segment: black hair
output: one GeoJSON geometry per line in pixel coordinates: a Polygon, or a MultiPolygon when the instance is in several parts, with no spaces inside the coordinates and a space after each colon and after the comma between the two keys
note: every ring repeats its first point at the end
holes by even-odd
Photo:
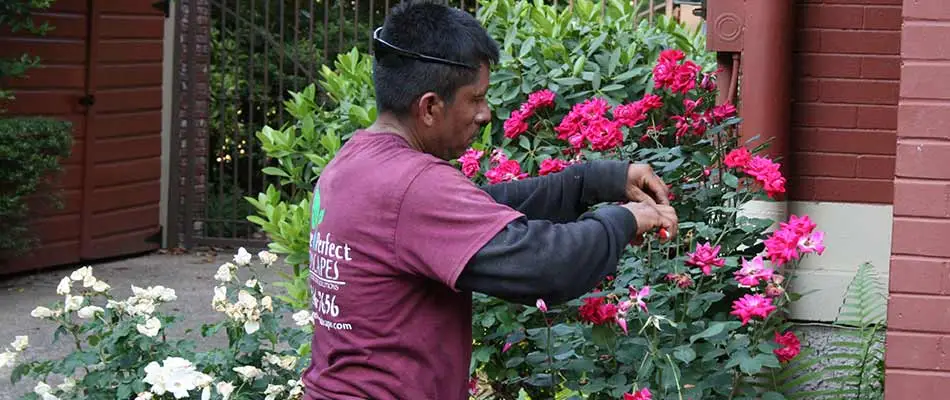
{"type": "Polygon", "coordinates": [[[472,15],[462,10],[449,7],[438,1],[428,0],[405,0],[391,9],[379,34],[380,39],[400,48],[425,55],[470,65],[476,69],[436,62],[419,60],[385,51],[376,51],[373,70],[377,108],[379,112],[389,112],[399,116],[407,115],[413,102],[426,92],[433,92],[451,104],[458,89],[476,81],[479,67],[484,63],[490,65],[498,62],[499,54],[498,45],[472,15]]]}

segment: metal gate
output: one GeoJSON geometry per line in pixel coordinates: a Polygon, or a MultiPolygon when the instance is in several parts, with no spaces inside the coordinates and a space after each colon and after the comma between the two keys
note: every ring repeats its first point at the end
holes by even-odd
{"type": "MultiPolygon", "coordinates": [[[[268,162],[254,136],[264,125],[279,126],[289,119],[282,107],[289,91],[298,91],[317,81],[321,66],[354,46],[370,52],[372,28],[382,23],[389,10],[398,0],[175,0],[178,35],[175,65],[181,69],[176,73],[174,121],[178,121],[170,156],[169,247],[216,246],[264,246],[267,238],[245,217],[255,211],[243,196],[255,196],[276,180],[259,172],[268,162]]],[[[660,12],[670,14],[674,0],[630,0],[643,7],[649,18],[660,12]]],[[[445,3],[476,13],[478,5],[477,0],[449,0],[445,3]]],[[[561,5],[570,6],[573,0],[560,0],[561,5]]],[[[545,0],[557,6],[559,0],[545,0]]]]}

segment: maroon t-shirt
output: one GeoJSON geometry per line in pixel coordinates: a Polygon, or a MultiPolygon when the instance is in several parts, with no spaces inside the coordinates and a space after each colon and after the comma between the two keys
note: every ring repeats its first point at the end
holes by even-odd
{"type": "Polygon", "coordinates": [[[316,315],[311,367],[303,375],[307,399],[348,399],[467,400],[467,384],[472,345],[471,328],[471,294],[458,291],[454,283],[470,257],[506,225],[523,214],[498,203],[447,162],[411,148],[404,139],[394,134],[358,132],[345,144],[322,173],[315,188],[310,247],[310,278],[316,315]]]}

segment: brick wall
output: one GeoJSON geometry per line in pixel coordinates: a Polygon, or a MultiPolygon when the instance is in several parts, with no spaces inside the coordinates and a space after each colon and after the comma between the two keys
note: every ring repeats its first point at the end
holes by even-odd
{"type": "Polygon", "coordinates": [[[794,63],[792,122],[789,161],[793,173],[789,193],[791,200],[803,200],[890,204],[893,198],[893,179],[900,61],[901,0],[797,0],[796,21],[797,38],[793,57],[794,63]]]}
{"type": "Polygon", "coordinates": [[[950,342],[950,247],[946,244],[950,233],[950,140],[950,47],[950,9],[945,0],[907,0],[903,6],[902,62],[895,185],[894,218],[888,315],[886,399],[930,399],[947,398],[946,388],[950,386],[950,359],[945,351],[950,342]]]}
{"type": "Polygon", "coordinates": [[[210,0],[181,0],[180,35],[179,95],[176,102],[180,112],[178,122],[182,128],[178,143],[172,143],[179,147],[179,157],[177,161],[177,182],[171,182],[178,185],[178,199],[171,199],[178,202],[177,225],[171,228],[170,235],[176,235],[178,245],[184,241],[185,228],[197,233],[202,230],[189,222],[204,215],[206,198],[208,139],[208,117],[210,45],[210,0]],[[191,33],[189,29],[191,23],[196,24],[194,33],[195,53],[189,60],[191,33]],[[192,212],[191,219],[186,214],[186,204],[190,191],[194,197],[191,202],[192,212]],[[194,74],[194,87],[189,87],[191,67],[194,74]],[[196,2],[197,13],[192,17],[191,2],[196,2]],[[194,175],[191,174],[188,165],[190,158],[194,166],[194,175]],[[195,100],[194,109],[191,109],[192,90],[195,100]]]}

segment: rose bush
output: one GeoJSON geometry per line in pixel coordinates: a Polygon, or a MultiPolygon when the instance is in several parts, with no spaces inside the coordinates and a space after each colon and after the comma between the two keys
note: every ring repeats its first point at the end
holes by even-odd
{"type": "Polygon", "coordinates": [[[472,392],[499,398],[558,398],[617,399],[784,398],[765,378],[799,353],[801,344],[784,319],[790,303],[800,297],[787,289],[803,256],[823,253],[823,234],[807,216],[792,216],[784,222],[758,218],[741,211],[751,201],[773,201],[786,190],[779,164],[739,140],[733,127],[740,121],[732,104],[715,105],[717,87],[712,72],[687,58],[681,50],[669,49],[657,55],[647,93],[634,98],[612,99],[595,95],[569,102],[556,90],[543,86],[525,95],[503,123],[501,139],[486,135],[457,160],[460,170],[477,183],[497,183],[556,172],[575,162],[598,159],[621,159],[649,163],[671,188],[670,198],[680,217],[680,235],[670,242],[659,240],[660,231],[647,236],[641,246],[629,246],[618,270],[590,294],[556,307],[539,300],[535,308],[519,306],[476,294],[472,392]]]}
{"type": "MultiPolygon", "coordinates": [[[[23,399],[134,399],[138,400],[179,399],[301,399],[302,395],[301,373],[309,363],[309,350],[312,331],[312,314],[307,311],[292,313],[294,323],[283,323],[293,310],[284,302],[271,296],[257,276],[252,255],[242,247],[231,262],[221,265],[214,277],[216,281],[208,311],[220,312],[224,317],[220,322],[202,325],[201,336],[226,335],[227,347],[197,351],[194,339],[168,337],[168,328],[181,321],[182,317],[164,312],[161,307],[178,299],[175,290],[161,286],[140,287],[132,285],[132,296],[122,299],[114,298],[110,284],[94,276],[92,268],[83,267],[62,278],[56,290],[62,301],[37,307],[30,313],[33,317],[49,321],[55,328],[53,343],[64,337],[75,350],[62,359],[26,361],[23,354],[28,345],[27,336],[18,336],[9,349],[0,354],[0,367],[14,366],[10,380],[15,384],[26,376],[36,381],[33,392],[26,395],[23,399]],[[59,385],[52,382],[52,376],[61,376],[59,385]]],[[[277,261],[277,255],[264,251],[258,254],[259,263],[267,269],[277,261]]]]}

